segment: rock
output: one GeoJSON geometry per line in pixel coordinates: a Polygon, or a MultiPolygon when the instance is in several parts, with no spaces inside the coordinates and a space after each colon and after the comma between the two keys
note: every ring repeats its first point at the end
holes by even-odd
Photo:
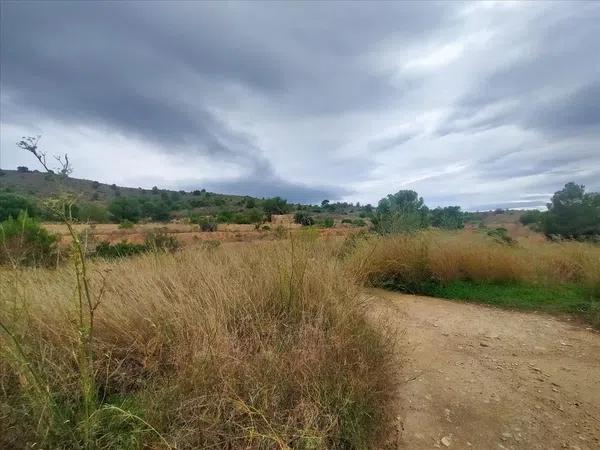
{"type": "Polygon", "coordinates": [[[450,447],[451,443],[451,438],[449,436],[445,436],[441,439],[441,443],[446,447],[450,447]]]}
{"type": "Polygon", "coordinates": [[[480,342],[480,346],[483,347],[489,347],[489,343],[488,345],[486,342],[480,342]]]}

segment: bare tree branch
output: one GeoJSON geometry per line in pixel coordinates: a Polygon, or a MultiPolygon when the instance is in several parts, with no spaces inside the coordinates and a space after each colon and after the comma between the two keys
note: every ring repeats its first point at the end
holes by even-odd
{"type": "Polygon", "coordinates": [[[17,142],[17,146],[33,154],[40,163],[49,174],[54,172],[47,166],[46,153],[44,152],[38,151],[38,145],[41,135],[39,135],[35,137],[22,137],[21,141],[17,142]]]}
{"type": "Polygon", "coordinates": [[[63,159],[60,155],[55,155],[54,158],[58,161],[61,166],[61,167],[57,169],[61,175],[67,177],[73,172],[73,168],[70,163],[68,156],[69,155],[65,153],[64,158],[64,162],[63,159]]]}

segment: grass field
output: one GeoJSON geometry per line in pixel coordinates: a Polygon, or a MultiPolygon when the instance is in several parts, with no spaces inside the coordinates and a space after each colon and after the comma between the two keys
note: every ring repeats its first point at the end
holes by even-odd
{"type": "Polygon", "coordinates": [[[347,278],[334,242],[318,240],[313,232],[284,241],[231,244],[210,250],[193,247],[174,254],[154,253],[115,262],[92,261],[84,273],[79,265],[79,285],[70,265],[53,270],[33,269],[0,272],[0,315],[6,332],[1,334],[0,383],[0,447],[5,448],[216,448],[374,448],[390,423],[386,406],[393,388],[387,367],[393,362],[384,334],[370,326],[364,318],[358,285],[347,278]],[[76,294],[89,288],[90,296],[76,294]]]}
{"type": "MultiPolygon", "coordinates": [[[[367,321],[361,295],[363,285],[508,307],[579,316],[599,327],[600,323],[600,246],[575,242],[553,243],[524,238],[511,244],[474,230],[451,232],[429,231],[412,234],[379,236],[365,232],[324,239],[319,230],[312,228],[290,232],[276,240],[231,243],[219,246],[188,245],[173,253],[157,251],[117,260],[74,258],[73,263],[51,268],[0,269],[0,313],[2,328],[0,358],[0,448],[298,448],[378,448],[392,426],[390,402],[396,389],[391,367],[396,364],[388,332],[367,321]]],[[[169,230],[175,235],[186,233],[176,224],[169,230]]]]}
{"type": "Polygon", "coordinates": [[[454,299],[477,301],[507,307],[559,313],[575,313],[600,326],[600,246],[591,243],[569,242],[552,243],[535,239],[522,239],[514,245],[508,245],[497,241],[484,234],[473,231],[446,233],[428,231],[411,235],[401,235],[385,237],[374,237],[358,242],[356,250],[349,259],[349,265],[355,276],[365,284],[408,292],[454,299]]]}

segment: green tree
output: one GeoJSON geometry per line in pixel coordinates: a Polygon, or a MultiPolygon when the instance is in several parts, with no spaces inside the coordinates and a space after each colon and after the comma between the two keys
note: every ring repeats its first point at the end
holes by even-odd
{"type": "Polygon", "coordinates": [[[432,210],[431,211],[431,225],[435,227],[447,229],[460,229],[464,228],[464,216],[460,206],[448,206],[446,207],[438,207],[432,210]]]}
{"type": "Polygon", "coordinates": [[[130,197],[117,197],[109,204],[109,211],[114,221],[119,223],[125,220],[128,220],[135,223],[141,218],[141,210],[139,201],[137,199],[130,197]]]}
{"type": "Polygon", "coordinates": [[[556,192],[547,206],[548,210],[542,220],[542,229],[546,235],[557,235],[568,238],[584,238],[600,235],[600,193],[585,193],[585,187],[569,181],[562,190],[556,192]]]}
{"type": "Polygon", "coordinates": [[[32,201],[25,197],[15,194],[6,192],[2,194],[0,191],[0,221],[4,221],[10,217],[16,218],[21,211],[27,211],[30,217],[34,217],[38,215],[38,209],[32,201]]]}
{"type": "Polygon", "coordinates": [[[285,214],[290,211],[290,206],[285,199],[278,196],[268,199],[264,200],[263,204],[263,208],[265,212],[269,216],[273,214],[285,214]]]}
{"type": "Polygon", "coordinates": [[[425,206],[423,198],[418,196],[417,192],[410,190],[401,190],[395,194],[391,194],[379,201],[373,222],[378,232],[385,234],[392,233],[411,232],[428,226],[428,208],[425,206]]]}

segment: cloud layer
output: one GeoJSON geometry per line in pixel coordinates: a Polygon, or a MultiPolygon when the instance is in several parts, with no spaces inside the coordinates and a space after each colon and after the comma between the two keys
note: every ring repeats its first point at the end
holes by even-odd
{"type": "Polygon", "coordinates": [[[600,54],[595,47],[600,40],[600,5],[596,3],[453,3],[449,2],[347,3],[170,2],[1,2],[1,145],[3,166],[34,165],[14,144],[22,135],[43,134],[41,143],[49,153],[69,152],[78,176],[127,185],[203,188],[224,192],[264,196],[281,195],[293,201],[317,202],[324,198],[374,203],[389,192],[409,188],[418,190],[430,205],[459,204],[471,209],[500,206],[537,207],[568,180],[586,184],[590,190],[600,190],[600,54]]]}

